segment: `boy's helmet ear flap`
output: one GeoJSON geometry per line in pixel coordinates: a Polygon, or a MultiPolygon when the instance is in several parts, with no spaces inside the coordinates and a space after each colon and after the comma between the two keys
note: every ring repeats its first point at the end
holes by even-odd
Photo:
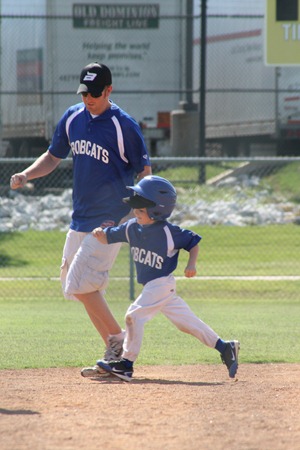
{"type": "Polygon", "coordinates": [[[128,189],[130,189],[140,196],[153,202],[154,202],[155,206],[151,206],[147,207],[147,210],[149,217],[155,220],[165,220],[170,216],[174,209],[176,203],[176,199],[177,195],[174,186],[167,180],[158,176],[150,175],[145,177],[135,186],[128,186],[128,189]]]}

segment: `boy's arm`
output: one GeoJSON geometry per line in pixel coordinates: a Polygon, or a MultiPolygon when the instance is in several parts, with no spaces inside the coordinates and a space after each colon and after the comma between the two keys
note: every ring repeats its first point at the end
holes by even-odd
{"type": "Polygon", "coordinates": [[[186,277],[190,278],[195,276],[197,272],[196,271],[196,263],[199,250],[199,246],[197,243],[189,252],[189,257],[187,265],[184,272],[186,277]]]}
{"type": "Polygon", "coordinates": [[[93,229],[92,235],[101,243],[104,244],[108,244],[108,243],[107,239],[106,234],[102,228],[100,227],[93,229]]]}

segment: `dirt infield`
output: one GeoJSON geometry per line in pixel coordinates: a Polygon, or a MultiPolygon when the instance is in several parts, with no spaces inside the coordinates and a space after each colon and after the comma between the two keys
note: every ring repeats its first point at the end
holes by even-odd
{"type": "Polygon", "coordinates": [[[300,448],[300,364],[240,365],[237,382],[227,378],[225,366],[221,365],[169,366],[136,366],[135,378],[131,383],[121,382],[115,378],[98,380],[81,378],[79,368],[26,370],[0,370],[0,450],[76,450],[95,449],[118,450],[226,450],[295,450],[300,448]]]}

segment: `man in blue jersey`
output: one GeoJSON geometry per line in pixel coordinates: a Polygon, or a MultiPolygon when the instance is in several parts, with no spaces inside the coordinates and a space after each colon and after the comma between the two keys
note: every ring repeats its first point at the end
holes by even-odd
{"type": "MultiPolygon", "coordinates": [[[[98,360],[97,365],[108,373],[127,381],[131,380],[133,373],[133,363],[137,358],[141,348],[145,324],[159,312],[163,313],[179,330],[192,335],[209,347],[218,350],[231,378],[235,377],[238,366],[238,355],[240,344],[236,340],[224,341],[206,324],[196,316],[185,302],[176,292],[176,285],[173,273],[177,266],[179,253],[182,248],[190,254],[184,273],[187,278],[196,276],[196,262],[198,254],[198,247],[201,237],[192,231],[184,229],[167,221],[173,210],[176,202],[176,192],[172,184],[166,179],[151,175],[145,177],[135,186],[128,186],[135,194],[123,200],[133,208],[135,218],[115,227],[109,227],[104,230],[98,227],[93,232],[93,236],[97,238],[98,243],[114,245],[119,242],[129,242],[132,256],[136,266],[137,279],[143,286],[142,292],[135,301],[129,307],[125,316],[126,324],[126,335],[123,348],[122,360],[110,361],[98,360]]],[[[86,377],[85,372],[81,374],[86,377]]]]}
{"type": "Polygon", "coordinates": [[[133,183],[136,175],[139,180],[152,172],[147,150],[140,128],[136,121],[109,99],[112,89],[112,78],[110,70],[106,65],[95,62],[84,67],[81,73],[77,94],[81,94],[82,102],[68,108],[58,123],[48,150],[31,165],[20,173],[12,175],[10,183],[12,189],[22,188],[27,181],[48,175],[71,153],[73,160],[73,213],[63,252],[61,271],[61,280],[65,298],[81,300],[90,318],[106,345],[105,360],[109,361],[121,356],[124,333],[111,312],[103,295],[108,282],[108,272],[113,264],[121,245],[107,246],[99,244],[91,258],[90,253],[91,238],[95,241],[91,234],[94,228],[117,225],[130,211],[130,205],[125,204],[122,199],[126,194],[126,186],[133,183]]]}

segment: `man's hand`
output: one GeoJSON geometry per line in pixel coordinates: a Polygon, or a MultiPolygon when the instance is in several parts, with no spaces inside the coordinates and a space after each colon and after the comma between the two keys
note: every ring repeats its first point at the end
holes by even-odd
{"type": "Polygon", "coordinates": [[[10,188],[13,189],[23,188],[25,185],[27,181],[27,175],[24,173],[19,173],[12,175],[10,181],[10,188]]]}

